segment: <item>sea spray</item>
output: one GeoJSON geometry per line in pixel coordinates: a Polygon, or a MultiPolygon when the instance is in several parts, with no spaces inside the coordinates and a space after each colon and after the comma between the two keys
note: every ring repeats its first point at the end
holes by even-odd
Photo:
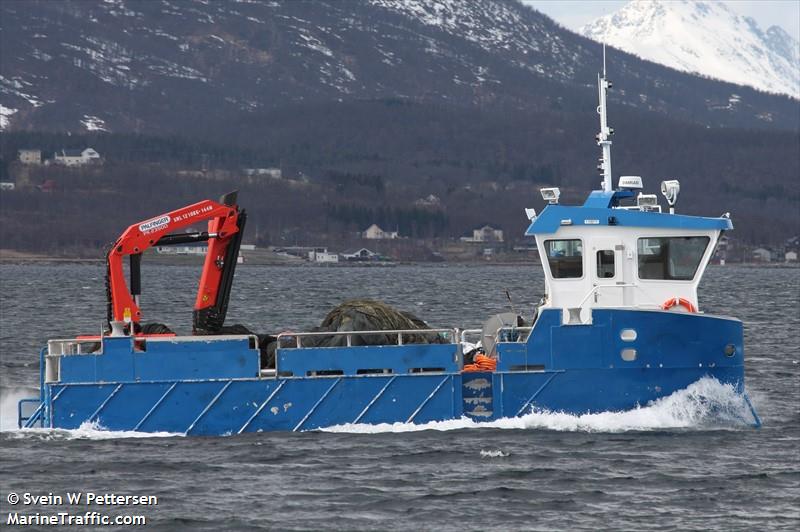
{"type": "Polygon", "coordinates": [[[102,440],[144,438],[162,438],[183,436],[183,434],[164,432],[115,431],[105,429],[98,421],[85,422],[75,429],[43,429],[35,428],[4,431],[4,436],[11,438],[24,438],[46,440],[102,440]]]}
{"type": "Polygon", "coordinates": [[[39,395],[39,391],[33,388],[25,387],[12,387],[2,386],[0,389],[0,431],[4,432],[18,429],[18,404],[21,399],[30,398],[37,398],[39,395]]]}

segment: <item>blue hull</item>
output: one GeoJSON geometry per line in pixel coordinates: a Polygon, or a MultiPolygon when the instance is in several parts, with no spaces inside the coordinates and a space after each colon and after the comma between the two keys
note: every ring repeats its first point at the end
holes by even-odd
{"type": "Polygon", "coordinates": [[[300,431],[347,423],[423,423],[468,417],[482,421],[523,415],[537,408],[576,414],[630,409],[673,393],[707,375],[744,391],[742,323],[733,319],[656,311],[595,309],[592,325],[562,325],[559,310],[544,310],[526,341],[498,343],[498,369],[492,373],[461,373],[463,362],[459,344],[441,344],[282,349],[277,352],[276,372],[267,375],[259,369],[259,353],[250,337],[148,340],[145,346],[128,338],[105,338],[101,354],[68,354],[49,357],[42,369],[43,387],[38,409],[27,421],[27,425],[71,429],[92,421],[109,430],[218,435],[263,431],[300,431]],[[622,340],[622,330],[636,330],[636,339],[622,340]]]}

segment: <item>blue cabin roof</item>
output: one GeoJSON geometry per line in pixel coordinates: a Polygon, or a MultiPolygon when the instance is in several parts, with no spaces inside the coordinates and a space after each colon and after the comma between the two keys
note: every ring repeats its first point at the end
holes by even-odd
{"type": "Polygon", "coordinates": [[[582,206],[547,205],[540,215],[532,222],[526,231],[525,235],[548,234],[555,233],[561,225],[619,226],[630,227],[709,230],[729,230],[733,228],[730,218],[720,217],[712,218],[654,212],[617,208],[620,199],[634,196],[631,190],[609,191],[593,191],[582,206]]]}

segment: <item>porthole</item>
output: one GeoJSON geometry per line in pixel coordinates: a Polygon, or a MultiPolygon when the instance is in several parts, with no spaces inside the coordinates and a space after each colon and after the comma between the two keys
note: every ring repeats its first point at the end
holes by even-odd
{"type": "Polygon", "coordinates": [[[734,344],[727,344],[724,349],[724,355],[728,357],[732,357],[736,352],[736,348],[734,344]]]}
{"type": "Polygon", "coordinates": [[[637,352],[636,349],[630,348],[626,348],[621,351],[621,358],[625,361],[632,361],[636,360],[637,356],[637,352]]]}
{"type": "Polygon", "coordinates": [[[632,329],[622,329],[620,333],[620,337],[622,341],[631,342],[637,340],[637,334],[636,330],[632,329]]]}

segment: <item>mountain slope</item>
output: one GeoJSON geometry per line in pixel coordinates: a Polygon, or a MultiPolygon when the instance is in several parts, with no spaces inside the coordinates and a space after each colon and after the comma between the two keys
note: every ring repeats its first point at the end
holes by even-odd
{"type": "MultiPolygon", "coordinates": [[[[17,191],[3,191],[0,213],[0,242],[21,249],[100,249],[123,222],[239,188],[259,242],[327,245],[375,223],[421,238],[458,236],[486,224],[505,229],[510,241],[521,237],[528,223],[521,209],[537,204],[540,186],[560,186],[565,202],[579,201],[600,182],[594,170],[598,153],[593,137],[598,128],[596,78],[602,62],[600,45],[511,0],[218,1],[122,0],[93,1],[1,0],[0,9],[0,126],[0,180],[16,182],[17,191]],[[31,168],[15,163],[18,148],[40,148],[47,157],[60,148],[96,148],[107,161],[103,167],[70,170],[54,165],[31,168]],[[280,166],[284,180],[264,180],[242,170],[280,166]],[[50,181],[55,193],[42,195],[36,186],[50,181]],[[438,206],[419,206],[420,198],[438,197],[438,206]]],[[[609,101],[616,172],[644,176],[648,191],[656,191],[660,179],[681,178],[681,212],[699,214],[730,211],[737,224],[735,237],[755,242],[779,241],[797,233],[800,190],[798,100],[676,71],[610,48],[607,67],[614,84],[609,101]]]]}
{"type": "Polygon", "coordinates": [[[721,2],[705,2],[690,0],[634,0],[615,13],[600,18],[580,29],[580,33],[599,42],[603,42],[641,57],[682,71],[695,73],[739,84],[747,85],[769,92],[787,94],[800,99],[800,44],[778,26],[772,26],[764,32],[753,18],[739,16],[721,2]]]}
{"type": "MultiPolygon", "coordinates": [[[[564,29],[540,13],[511,0],[386,0],[294,2],[129,0],[82,1],[4,0],[0,5],[0,128],[15,129],[133,132],[202,135],[233,131],[240,120],[283,106],[393,98],[469,107],[497,106],[531,110],[585,110],[594,97],[593,83],[602,58],[597,44],[564,29]]],[[[798,129],[795,106],[792,100],[676,72],[614,51],[609,56],[609,73],[621,90],[612,93],[611,101],[633,110],[714,126],[798,129]]]]}

